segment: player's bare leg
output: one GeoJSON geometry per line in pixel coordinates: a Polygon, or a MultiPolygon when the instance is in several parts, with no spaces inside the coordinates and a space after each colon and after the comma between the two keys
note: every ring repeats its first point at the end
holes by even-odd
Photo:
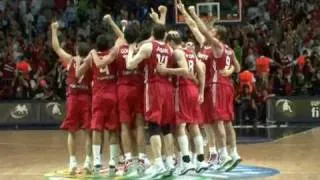
{"type": "Polygon", "coordinates": [[[197,156],[196,159],[197,157],[196,171],[199,173],[208,169],[209,167],[209,165],[208,164],[204,162],[204,147],[203,138],[201,134],[201,132],[199,128],[198,124],[190,124],[189,126],[189,130],[193,139],[192,139],[194,144],[195,150],[195,152],[197,156]]]}
{"type": "Polygon", "coordinates": [[[242,160],[238,153],[237,149],[236,140],[236,134],[234,129],[232,125],[232,121],[225,123],[225,127],[227,138],[227,143],[229,147],[229,155],[230,155],[232,159],[232,164],[231,162],[230,166],[226,167],[225,171],[230,171],[236,167],[242,160]]]}
{"type": "Polygon", "coordinates": [[[68,132],[68,143],[69,159],[69,171],[70,175],[74,175],[76,171],[77,167],[77,162],[75,154],[75,148],[76,150],[75,143],[75,132],[68,132]]]}
{"type": "Polygon", "coordinates": [[[145,170],[150,166],[150,163],[145,153],[145,132],[144,125],[145,125],[143,116],[141,114],[137,114],[136,117],[136,140],[138,156],[138,174],[141,176],[145,174],[145,170]]]}
{"type": "Polygon", "coordinates": [[[224,121],[216,121],[213,125],[215,131],[217,136],[216,141],[218,145],[219,149],[218,150],[218,160],[214,168],[218,170],[220,170],[230,163],[231,163],[232,159],[231,158],[228,154],[226,143],[226,131],[224,125],[224,121]]]}
{"type": "Polygon", "coordinates": [[[117,164],[119,157],[119,139],[118,132],[116,131],[109,131],[110,134],[109,139],[110,144],[109,153],[109,174],[110,176],[114,176],[116,174],[117,168],[117,164]]]}
{"type": "Polygon", "coordinates": [[[162,155],[162,148],[161,133],[162,129],[161,128],[158,124],[154,123],[149,123],[149,129],[151,149],[152,149],[154,161],[154,165],[149,168],[146,173],[146,174],[150,174],[152,175],[152,179],[158,178],[162,178],[167,172],[167,171],[163,162],[162,155]]]}
{"type": "Polygon", "coordinates": [[[210,124],[206,124],[204,127],[206,135],[206,136],[208,143],[209,154],[208,161],[208,162],[211,166],[216,159],[217,159],[218,155],[216,147],[216,139],[215,134],[213,130],[213,128],[210,124]]]}
{"type": "Polygon", "coordinates": [[[124,175],[128,175],[132,172],[133,168],[133,164],[132,153],[133,151],[132,146],[132,142],[134,142],[134,140],[133,133],[131,133],[130,126],[129,124],[124,123],[122,124],[121,125],[121,141],[123,149],[125,160],[125,162],[124,175]]]}
{"type": "Polygon", "coordinates": [[[102,132],[95,130],[94,129],[92,136],[92,144],[93,160],[94,170],[95,174],[99,174],[102,166],[101,162],[102,146],[103,142],[102,139],[103,130],[102,132]]]}
{"type": "Polygon", "coordinates": [[[92,166],[92,133],[89,131],[84,131],[86,140],[85,146],[86,156],[84,164],[84,168],[86,172],[86,174],[91,174],[92,166]]]}
{"type": "Polygon", "coordinates": [[[182,155],[182,159],[183,163],[181,165],[179,169],[177,169],[177,174],[182,175],[183,175],[191,171],[196,169],[192,166],[191,160],[189,146],[189,140],[187,135],[186,134],[186,123],[181,123],[183,124],[179,124],[177,128],[177,139],[180,151],[181,151],[182,155]]]}

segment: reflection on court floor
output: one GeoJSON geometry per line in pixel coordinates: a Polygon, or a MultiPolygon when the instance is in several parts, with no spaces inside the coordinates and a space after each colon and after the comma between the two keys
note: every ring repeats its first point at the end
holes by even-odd
{"type": "MultiPolygon", "coordinates": [[[[279,171],[274,169],[268,168],[259,167],[250,165],[239,165],[237,168],[230,172],[216,172],[213,170],[209,170],[201,174],[192,174],[192,173],[184,176],[174,177],[169,177],[164,179],[168,180],[166,179],[179,180],[200,180],[223,179],[230,179],[234,180],[243,179],[258,179],[275,175],[279,173],[279,171]]],[[[150,179],[152,178],[147,176],[140,178],[138,178],[138,177],[134,175],[129,177],[118,176],[118,177],[111,178],[106,175],[107,171],[102,171],[101,176],[97,177],[98,176],[83,176],[79,173],[78,175],[73,177],[69,176],[70,177],[66,176],[63,175],[64,171],[57,171],[53,173],[49,173],[45,175],[49,180],[53,180],[60,179],[58,180],[66,179],[64,180],[71,179],[113,179],[117,180],[132,179],[138,179],[145,180],[150,179]]]]}

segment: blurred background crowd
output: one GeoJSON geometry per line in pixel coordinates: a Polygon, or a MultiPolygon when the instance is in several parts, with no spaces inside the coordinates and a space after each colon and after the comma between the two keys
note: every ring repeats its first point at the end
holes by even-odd
{"type": "MultiPolygon", "coordinates": [[[[156,9],[158,5],[162,4],[168,7],[167,23],[171,26],[178,28],[186,40],[193,41],[192,35],[186,26],[175,24],[174,0],[120,0],[114,1],[92,0],[0,0],[0,100],[26,100],[30,99],[61,100],[65,99],[65,69],[59,62],[51,47],[50,24],[52,20],[57,20],[61,29],[59,36],[63,48],[74,55],[74,46],[79,37],[88,41],[93,48],[95,39],[100,34],[108,31],[108,27],[101,22],[103,15],[107,13],[112,14],[114,20],[119,24],[124,19],[132,20],[136,19],[143,23],[150,21],[149,17],[150,7],[156,9]]],[[[235,102],[237,109],[237,116],[245,123],[257,123],[265,120],[266,100],[272,96],[285,96],[320,95],[320,1],[316,0],[243,0],[243,18],[241,23],[233,24],[227,24],[229,31],[229,39],[227,43],[234,49],[235,53],[243,68],[241,73],[233,77],[237,91],[235,102]]],[[[207,2],[203,0],[183,0],[187,4],[194,4],[198,2],[207,2]]],[[[229,2],[229,6],[238,6],[233,0],[223,0],[229,2]]]]}

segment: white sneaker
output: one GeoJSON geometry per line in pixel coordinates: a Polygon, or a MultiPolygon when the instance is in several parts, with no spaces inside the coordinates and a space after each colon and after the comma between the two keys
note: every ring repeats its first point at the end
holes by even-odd
{"type": "Polygon", "coordinates": [[[76,174],[77,166],[77,162],[75,161],[70,161],[69,164],[69,174],[71,175],[75,175],[76,174]]]}
{"type": "Polygon", "coordinates": [[[184,162],[181,166],[179,170],[178,169],[177,173],[179,176],[184,175],[191,171],[195,171],[196,169],[192,163],[191,162],[187,163],[184,162]]]}
{"type": "Polygon", "coordinates": [[[228,172],[231,171],[239,165],[242,160],[240,156],[239,155],[230,156],[232,157],[232,162],[225,166],[224,171],[228,172]]]}
{"type": "Polygon", "coordinates": [[[168,173],[167,169],[164,166],[158,165],[157,164],[152,166],[146,170],[146,174],[150,175],[150,178],[153,179],[161,179],[167,177],[167,173],[168,173]]]}
{"type": "Polygon", "coordinates": [[[85,174],[92,174],[93,166],[91,161],[85,161],[84,164],[83,169],[84,167],[85,174]]]}
{"type": "Polygon", "coordinates": [[[201,173],[207,170],[210,166],[209,164],[204,161],[201,162],[197,161],[196,166],[196,171],[197,173],[201,173]]]}
{"type": "Polygon", "coordinates": [[[174,173],[175,169],[174,162],[171,162],[165,161],[164,165],[165,163],[165,167],[170,175],[170,176],[174,173]]]}
{"type": "Polygon", "coordinates": [[[137,172],[140,177],[143,176],[145,176],[145,171],[149,168],[150,168],[151,165],[149,160],[146,158],[142,158],[144,159],[138,159],[137,172]]]}
{"type": "Polygon", "coordinates": [[[217,163],[213,165],[214,167],[212,168],[218,171],[222,170],[224,168],[229,164],[232,162],[232,158],[228,155],[224,156],[219,156],[218,159],[217,163]]]}

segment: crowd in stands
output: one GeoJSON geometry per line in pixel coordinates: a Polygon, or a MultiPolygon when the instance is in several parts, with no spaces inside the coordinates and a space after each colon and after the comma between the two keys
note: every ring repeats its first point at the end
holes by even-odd
{"type": "MultiPolygon", "coordinates": [[[[69,53],[74,54],[74,45],[79,38],[87,40],[93,48],[96,36],[109,29],[102,21],[103,14],[110,13],[119,25],[123,19],[136,19],[142,22],[149,21],[148,15],[150,7],[156,7],[161,4],[165,4],[168,8],[168,23],[175,26],[174,0],[158,0],[154,1],[140,0],[120,0],[114,1],[90,0],[0,0],[0,100],[24,99],[40,99],[61,100],[65,98],[65,68],[59,61],[51,46],[49,26],[52,20],[58,20],[61,29],[60,38],[63,46],[69,53]]],[[[267,98],[274,95],[283,96],[306,95],[320,95],[320,1],[316,0],[243,0],[243,19],[241,23],[235,24],[228,24],[229,32],[229,39],[228,43],[234,50],[237,58],[244,69],[239,75],[235,75],[233,79],[238,90],[235,103],[239,110],[238,115],[243,121],[257,121],[265,119],[265,108],[267,98]]],[[[178,26],[186,39],[193,40],[192,36],[185,26],[178,26]]],[[[196,1],[189,0],[191,4],[196,1]]],[[[232,3],[236,0],[228,0],[232,3]]]]}

